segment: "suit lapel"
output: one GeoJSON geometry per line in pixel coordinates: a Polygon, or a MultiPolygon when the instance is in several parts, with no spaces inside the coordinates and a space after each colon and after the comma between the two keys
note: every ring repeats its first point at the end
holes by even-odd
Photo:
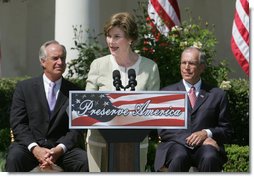
{"type": "Polygon", "coordinates": [[[33,90],[35,91],[37,96],[38,96],[38,101],[42,102],[40,104],[43,110],[44,115],[41,115],[41,117],[44,117],[49,118],[49,113],[48,115],[49,110],[48,103],[45,92],[44,83],[43,85],[43,80],[42,76],[40,77],[37,78],[39,79],[36,79],[33,85],[33,90]]]}
{"type": "Polygon", "coordinates": [[[198,95],[196,103],[192,111],[192,113],[196,111],[203,103],[208,97],[209,96],[208,91],[207,93],[204,85],[203,83],[201,86],[199,95],[198,95]]]}

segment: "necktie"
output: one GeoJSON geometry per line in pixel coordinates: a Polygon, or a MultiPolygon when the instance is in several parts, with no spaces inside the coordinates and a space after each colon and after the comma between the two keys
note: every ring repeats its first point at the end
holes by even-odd
{"type": "Polygon", "coordinates": [[[48,97],[48,102],[51,113],[54,109],[56,101],[56,95],[54,91],[55,85],[57,85],[53,82],[49,84],[48,97]]]}
{"type": "Polygon", "coordinates": [[[189,92],[189,98],[192,108],[194,107],[196,101],[196,97],[195,88],[196,87],[192,86],[189,92]]]}

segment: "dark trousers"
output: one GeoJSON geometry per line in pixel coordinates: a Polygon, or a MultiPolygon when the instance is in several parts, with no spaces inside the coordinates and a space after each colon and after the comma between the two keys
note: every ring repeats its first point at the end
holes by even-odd
{"type": "Polygon", "coordinates": [[[205,145],[198,147],[194,149],[190,149],[182,145],[175,143],[169,150],[167,154],[166,161],[166,166],[168,167],[168,171],[173,172],[188,172],[190,167],[193,166],[197,167],[198,171],[203,172],[219,172],[222,170],[223,160],[220,153],[213,146],[209,145],[205,145]]]}
{"type": "MultiPolygon", "coordinates": [[[[9,172],[28,172],[32,170],[34,168],[39,165],[38,161],[34,156],[28,149],[27,147],[18,144],[14,142],[9,148],[8,154],[6,160],[6,171],[9,172]]],[[[66,172],[88,172],[88,165],[87,152],[80,148],[75,148],[65,153],[57,160],[56,164],[60,166],[66,172]]]]}

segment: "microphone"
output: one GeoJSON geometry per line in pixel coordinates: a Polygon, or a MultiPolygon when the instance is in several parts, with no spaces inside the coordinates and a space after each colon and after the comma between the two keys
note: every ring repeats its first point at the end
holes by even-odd
{"type": "Polygon", "coordinates": [[[120,89],[122,86],[120,72],[118,70],[114,70],[113,73],[113,84],[118,92],[119,90],[120,92],[120,89]]]}
{"type": "Polygon", "coordinates": [[[137,84],[136,78],[136,74],[134,69],[129,69],[131,70],[128,70],[129,85],[131,87],[131,91],[135,91],[135,87],[137,84]]]}

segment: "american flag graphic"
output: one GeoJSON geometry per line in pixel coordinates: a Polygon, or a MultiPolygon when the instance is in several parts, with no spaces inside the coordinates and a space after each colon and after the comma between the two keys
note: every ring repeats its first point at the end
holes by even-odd
{"type": "Polygon", "coordinates": [[[157,92],[148,92],[150,91],[142,92],[102,92],[70,91],[70,100],[71,124],[70,128],[80,127],[91,128],[140,128],[148,127],[150,128],[167,127],[187,127],[185,119],[187,111],[185,110],[186,106],[186,96],[185,92],[181,93],[157,92]]]}
{"type": "Polygon", "coordinates": [[[154,29],[156,27],[160,33],[166,36],[167,36],[169,31],[171,31],[171,28],[175,26],[180,26],[181,22],[179,6],[178,5],[177,0],[149,0],[148,3],[148,13],[150,24],[154,29]]]}

